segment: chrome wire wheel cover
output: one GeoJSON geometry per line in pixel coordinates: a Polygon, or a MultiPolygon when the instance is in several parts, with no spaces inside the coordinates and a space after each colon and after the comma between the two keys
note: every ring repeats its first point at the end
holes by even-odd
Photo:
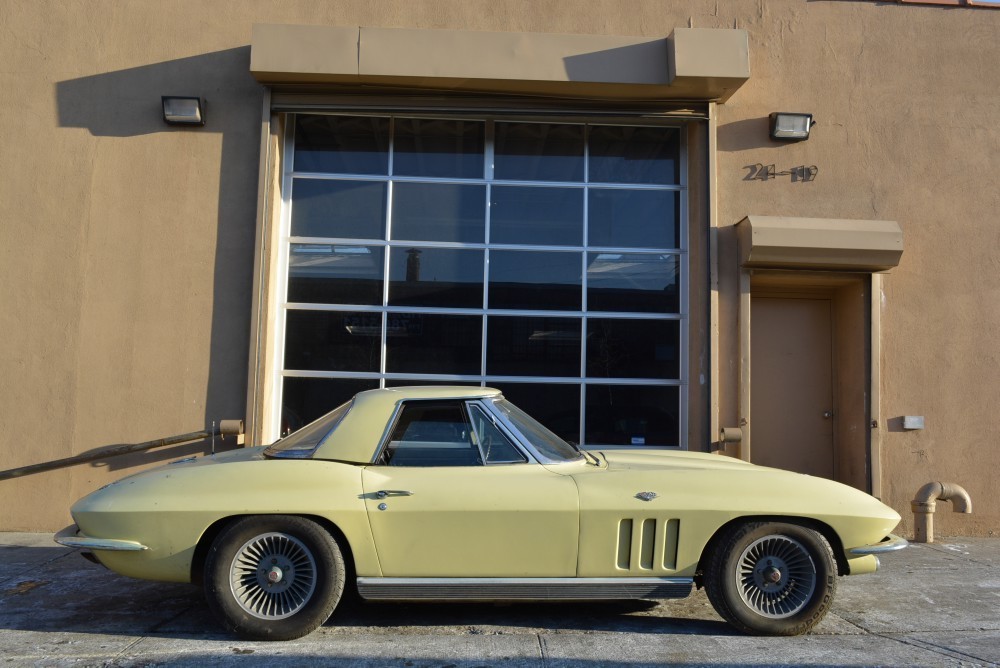
{"type": "Polygon", "coordinates": [[[815,565],[809,551],[798,541],[783,535],[770,535],[756,540],[745,549],[737,562],[736,573],[739,594],[744,603],[755,612],[765,617],[776,619],[789,617],[801,611],[811,599],[817,585],[817,574],[815,565]]]}
{"type": "Polygon", "coordinates": [[[230,584],[235,601],[249,614],[260,619],[276,620],[286,618],[301,610],[311,599],[316,587],[317,575],[317,565],[311,551],[297,538],[283,533],[265,533],[248,540],[237,552],[230,567],[230,584]]]}

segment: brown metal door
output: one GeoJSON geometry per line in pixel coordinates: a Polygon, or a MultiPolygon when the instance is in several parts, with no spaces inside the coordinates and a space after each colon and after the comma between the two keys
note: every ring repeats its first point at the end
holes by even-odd
{"type": "Polygon", "coordinates": [[[832,479],[835,471],[834,448],[832,337],[832,301],[827,299],[752,297],[751,302],[751,461],[755,463],[832,479]]]}

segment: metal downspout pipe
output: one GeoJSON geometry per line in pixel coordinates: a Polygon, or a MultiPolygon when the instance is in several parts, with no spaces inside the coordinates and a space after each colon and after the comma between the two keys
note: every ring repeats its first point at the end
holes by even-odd
{"type": "Polygon", "coordinates": [[[959,485],[953,483],[931,482],[922,486],[911,503],[914,519],[915,543],[933,543],[933,514],[936,509],[936,501],[941,500],[951,501],[954,512],[964,513],[968,514],[972,512],[972,504],[971,499],[967,491],[959,485]]]}

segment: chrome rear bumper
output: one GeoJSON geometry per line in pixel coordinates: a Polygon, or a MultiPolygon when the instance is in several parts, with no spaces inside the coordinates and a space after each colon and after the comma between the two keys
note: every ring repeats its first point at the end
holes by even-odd
{"type": "Polygon", "coordinates": [[[96,550],[119,551],[141,551],[148,550],[148,547],[137,542],[125,540],[91,538],[80,534],[78,525],[72,524],[54,535],[54,542],[69,547],[96,550]]]}
{"type": "Polygon", "coordinates": [[[880,542],[875,544],[856,547],[848,550],[848,553],[854,555],[862,555],[877,554],[899,550],[904,548],[910,544],[906,539],[893,534],[889,534],[880,542]]]}

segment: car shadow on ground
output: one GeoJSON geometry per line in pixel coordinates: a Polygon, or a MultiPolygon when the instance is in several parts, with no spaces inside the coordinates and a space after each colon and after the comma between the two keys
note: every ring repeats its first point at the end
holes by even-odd
{"type": "Polygon", "coordinates": [[[727,624],[716,618],[709,607],[706,619],[670,616],[672,603],[687,607],[685,603],[666,601],[627,600],[592,602],[440,603],[406,603],[348,601],[344,608],[338,609],[326,624],[326,628],[363,628],[368,632],[381,628],[455,627],[472,634],[555,631],[610,631],[627,633],[732,635],[736,632],[727,624]]]}
{"type": "MultiPolygon", "coordinates": [[[[6,576],[0,576],[0,629],[23,631],[142,636],[200,639],[232,639],[211,616],[200,588],[186,584],[149,582],[120,576],[83,559],[77,550],[53,547],[31,547],[2,551],[9,567],[6,576]]],[[[444,627],[464,635],[491,634],[610,631],[631,633],[732,635],[732,629],[716,617],[701,592],[694,592],[690,598],[663,602],[646,601],[474,603],[418,603],[364,602],[349,593],[322,629],[322,633],[393,633],[405,627],[411,633],[431,632],[444,627]]]]}

